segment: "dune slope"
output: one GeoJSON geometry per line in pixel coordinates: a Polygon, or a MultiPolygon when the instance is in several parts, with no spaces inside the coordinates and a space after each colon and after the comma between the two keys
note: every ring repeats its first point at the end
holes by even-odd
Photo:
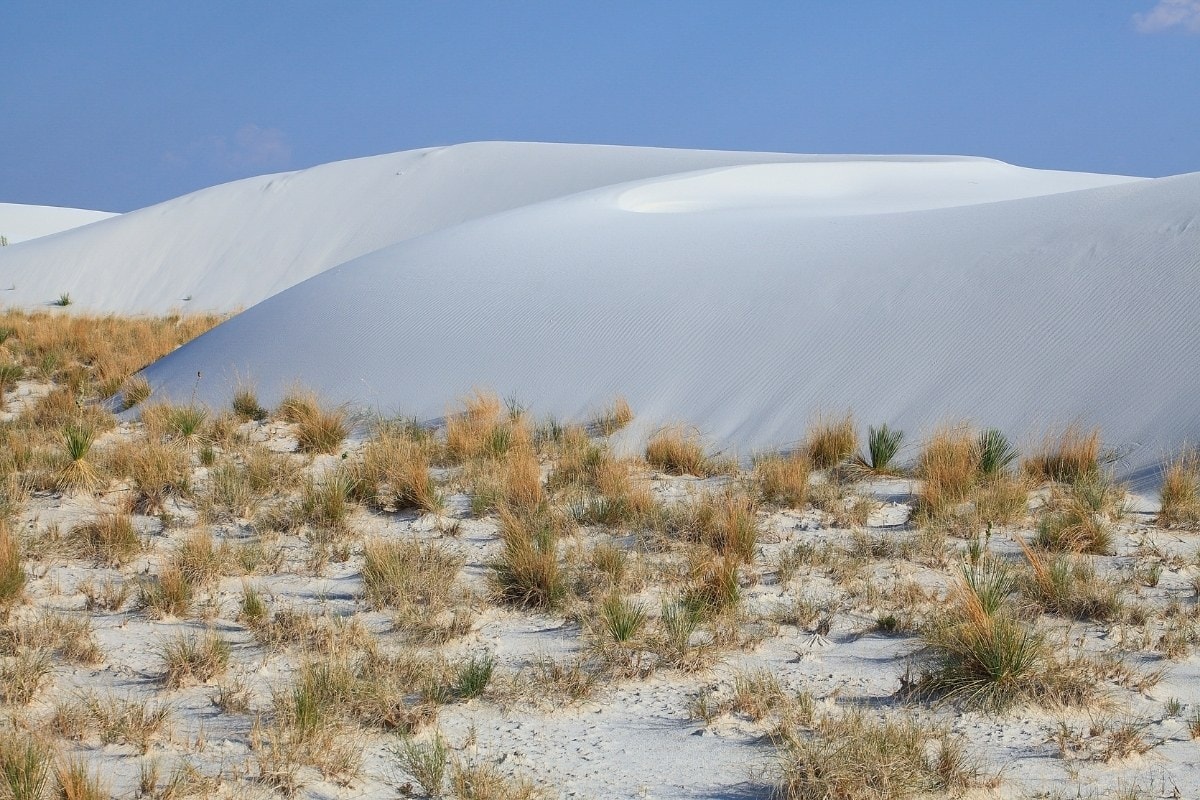
{"type": "Polygon", "coordinates": [[[1200,375],[1187,364],[1200,345],[1195,319],[1200,286],[1200,174],[1137,181],[1032,171],[981,161],[852,160],[718,169],[637,181],[514,209],[379,250],[324,272],[248,310],[145,370],[160,395],[225,404],[239,379],[256,383],[262,400],[273,404],[297,379],[331,399],[433,418],[476,385],[531,403],[534,411],[579,418],[621,392],[640,414],[627,442],[674,418],[695,424],[717,444],[750,450],[794,442],[817,411],[853,408],[861,423],[899,424],[915,436],[939,423],[966,419],[1003,428],[1027,443],[1052,426],[1075,420],[1102,426],[1108,441],[1125,452],[1124,476],[1150,475],[1164,452],[1200,435],[1200,375]]]}
{"type": "Polygon", "coordinates": [[[22,204],[0,203],[0,232],[9,246],[83,226],[116,216],[110,212],[71,208],[22,204]]]}
{"type": "Polygon", "coordinates": [[[75,312],[163,313],[173,309],[231,311],[246,308],[332,266],[395,243],[493,213],[613,183],[704,168],[785,160],[812,160],[812,156],[538,143],[485,142],[388,154],[327,164],[296,172],[261,176],[212,187],[57,237],[0,251],[0,286],[14,289],[0,293],[0,305],[32,307],[46,305],[65,291],[71,294],[75,312]]]}

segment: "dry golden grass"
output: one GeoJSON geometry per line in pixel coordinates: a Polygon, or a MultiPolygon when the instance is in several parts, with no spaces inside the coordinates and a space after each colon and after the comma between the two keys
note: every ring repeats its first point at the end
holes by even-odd
{"type": "Polygon", "coordinates": [[[750,498],[732,491],[726,491],[722,493],[704,495],[689,509],[691,521],[688,527],[693,528],[697,539],[720,555],[733,557],[745,563],[751,563],[755,558],[759,535],[756,504],[750,498]]]}
{"type": "Polygon", "coordinates": [[[499,598],[506,602],[523,606],[546,608],[556,607],[564,601],[569,591],[567,577],[559,562],[558,544],[567,527],[566,522],[556,513],[541,509],[523,511],[500,508],[500,533],[503,547],[500,556],[492,566],[493,585],[499,598]]]}
{"type": "Polygon", "coordinates": [[[849,411],[840,416],[820,416],[810,427],[806,434],[805,448],[812,463],[817,469],[828,469],[839,465],[851,457],[858,447],[857,431],[853,416],[849,411]]]}
{"type": "Polygon", "coordinates": [[[1164,527],[1194,528],[1200,524],[1200,452],[1188,449],[1164,467],[1160,492],[1160,508],[1157,523],[1164,527]]]}
{"type": "Polygon", "coordinates": [[[193,683],[204,683],[224,673],[228,665],[231,650],[230,645],[215,632],[210,630],[202,634],[194,633],[181,633],[163,643],[159,651],[163,669],[163,680],[167,688],[177,688],[193,683]]]}
{"type": "Polygon", "coordinates": [[[356,466],[356,476],[359,481],[358,491],[360,499],[400,510],[413,508],[429,513],[440,512],[444,506],[444,499],[430,473],[432,442],[428,440],[418,440],[390,429],[385,429],[365,446],[361,457],[356,466]]]}
{"type": "Polygon", "coordinates": [[[128,479],[132,490],[129,508],[142,513],[157,513],[165,510],[166,501],[173,497],[184,497],[189,493],[191,486],[191,462],[189,452],[176,444],[150,440],[139,442],[124,442],[106,453],[106,467],[116,477],[128,479]]]}
{"type": "Polygon", "coordinates": [[[812,463],[806,455],[799,453],[792,453],[787,455],[771,454],[756,460],[754,470],[754,477],[763,500],[768,503],[774,503],[790,508],[802,508],[807,501],[809,492],[808,483],[812,468],[812,463]]]}
{"type": "Polygon", "coordinates": [[[700,477],[706,477],[722,473],[729,468],[707,455],[699,434],[694,430],[677,425],[667,427],[658,431],[650,438],[645,450],[645,459],[653,467],[671,475],[692,475],[700,477]]]}
{"type": "Polygon", "coordinates": [[[80,555],[94,559],[97,563],[118,566],[126,563],[143,550],[143,543],[130,515],[124,513],[102,514],[90,522],[76,526],[71,530],[70,538],[76,545],[80,555]]]}
{"type": "Polygon", "coordinates": [[[1018,522],[1028,514],[1028,504],[1030,487],[1024,476],[999,473],[989,477],[984,475],[972,490],[969,498],[973,504],[975,517],[984,524],[1006,525],[1018,522]]]}
{"type": "Polygon", "coordinates": [[[63,757],[55,764],[55,777],[57,784],[57,797],[61,800],[105,800],[111,796],[107,786],[99,774],[93,774],[86,760],[63,757]]]}
{"type": "Polygon", "coordinates": [[[223,318],[215,315],[148,317],[128,317],[61,314],[0,309],[0,328],[9,331],[3,345],[14,362],[30,370],[36,370],[46,378],[68,387],[81,396],[108,397],[115,393],[133,373],[218,324],[223,318]]]}
{"type": "Polygon", "coordinates": [[[493,393],[478,389],[461,401],[460,408],[448,410],[445,434],[446,457],[454,463],[486,457],[501,457],[513,448],[531,448],[534,438],[532,429],[526,415],[515,410],[506,409],[498,397],[493,393]]]}
{"type": "Polygon", "coordinates": [[[428,614],[432,614],[448,605],[455,588],[462,561],[460,557],[434,544],[408,540],[372,539],[364,545],[362,576],[365,594],[369,602],[377,608],[419,606],[428,614]]]}
{"type": "Polygon", "coordinates": [[[631,422],[634,417],[632,409],[624,397],[617,396],[608,406],[591,418],[588,425],[601,435],[608,436],[622,429],[631,422]]]}
{"type": "Polygon", "coordinates": [[[0,619],[7,618],[11,608],[20,601],[24,594],[27,577],[22,561],[20,541],[4,521],[0,519],[0,619]]]}
{"type": "Polygon", "coordinates": [[[1124,488],[1112,484],[1097,475],[1079,481],[1052,494],[1042,513],[1038,526],[1038,544],[1048,549],[1081,553],[1106,554],[1112,552],[1114,539],[1113,524],[1125,514],[1124,488]]]}
{"type": "Polygon", "coordinates": [[[1100,466],[1101,444],[1099,429],[1086,430],[1077,424],[1072,423],[1058,432],[1047,433],[1037,450],[1022,462],[1022,467],[1026,473],[1039,480],[1071,483],[1097,474],[1100,466]]]}
{"type": "Polygon", "coordinates": [[[918,513],[928,518],[940,517],[967,500],[977,476],[977,457],[973,439],[966,427],[943,427],[938,430],[924,443],[916,464],[916,473],[922,482],[917,493],[918,513]]]}

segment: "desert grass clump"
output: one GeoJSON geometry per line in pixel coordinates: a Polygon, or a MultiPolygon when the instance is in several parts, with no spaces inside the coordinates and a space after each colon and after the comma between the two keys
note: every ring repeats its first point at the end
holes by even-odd
{"type": "Polygon", "coordinates": [[[1160,509],[1157,520],[1158,524],[1163,527],[1194,528],[1200,525],[1200,451],[1188,450],[1166,465],[1163,470],[1160,491],[1160,509]]]}
{"type": "Polygon", "coordinates": [[[926,518],[936,518],[944,516],[966,500],[975,482],[977,474],[976,452],[974,442],[965,428],[953,427],[944,427],[935,432],[924,444],[916,464],[916,472],[921,481],[917,494],[917,504],[919,513],[926,518]]]}
{"type": "Polygon", "coordinates": [[[0,519],[0,620],[6,619],[11,608],[20,601],[23,596],[27,578],[22,562],[20,542],[16,535],[12,533],[4,521],[0,519]]]}
{"type": "Polygon", "coordinates": [[[1107,554],[1112,552],[1114,540],[1113,523],[1124,515],[1124,491],[1097,474],[1069,485],[1065,492],[1059,492],[1052,497],[1038,525],[1037,544],[1050,550],[1080,553],[1107,554]]]}
{"type": "Polygon", "coordinates": [[[1022,463],[1026,473],[1038,480],[1071,483],[1094,477],[1099,473],[1101,457],[1101,443],[1099,429],[1086,430],[1074,422],[1056,433],[1047,433],[1038,449],[1022,463]]]}
{"type": "Polygon", "coordinates": [[[852,456],[857,448],[858,439],[853,415],[848,412],[839,416],[820,416],[810,427],[806,434],[805,448],[812,463],[817,469],[827,469],[835,467],[844,462],[852,456]]]}
{"type": "Polygon", "coordinates": [[[776,795],[784,800],[807,800],[812,797],[827,800],[893,800],[962,791],[976,782],[978,771],[967,755],[962,739],[945,730],[908,718],[877,718],[860,709],[845,714],[821,716],[809,726],[784,728],[778,735],[780,758],[776,795]]]}
{"type": "Polygon", "coordinates": [[[19,736],[14,733],[0,738],[0,786],[5,797],[14,800],[44,800],[50,787],[52,754],[30,736],[19,736]]]}
{"type": "Polygon", "coordinates": [[[1036,686],[1043,681],[1049,658],[1049,650],[1042,636],[1019,622],[1007,599],[1013,583],[1005,570],[983,571],[967,569],[951,593],[951,603],[945,614],[932,621],[923,633],[927,653],[933,663],[915,686],[918,695],[946,700],[965,706],[999,713],[1034,695],[1036,686]]]}
{"type": "Polygon", "coordinates": [[[107,468],[116,476],[128,479],[133,494],[128,505],[135,511],[151,514],[164,511],[169,498],[185,497],[191,490],[191,470],[190,457],[186,450],[173,443],[165,443],[153,439],[144,442],[124,444],[109,451],[107,459],[107,468]]]}
{"type": "Polygon", "coordinates": [[[1038,610],[1084,620],[1111,621],[1119,618],[1124,607],[1119,586],[1113,582],[1100,578],[1090,564],[1082,561],[1074,561],[1061,553],[1049,560],[1026,544],[1023,539],[1018,539],[1029,566],[1029,572],[1022,584],[1022,593],[1038,610]]]}
{"type": "Polygon", "coordinates": [[[722,493],[703,495],[690,511],[698,540],[720,554],[736,558],[745,563],[751,563],[755,557],[759,535],[756,504],[751,498],[733,491],[727,491],[722,493]]]}
{"type": "Polygon", "coordinates": [[[632,409],[625,398],[618,396],[604,409],[592,417],[588,426],[603,436],[609,436],[623,428],[631,422],[634,416],[632,409]]]}
{"type": "Polygon", "coordinates": [[[897,474],[898,470],[895,460],[903,440],[903,431],[891,428],[885,423],[879,427],[869,426],[867,441],[867,454],[860,452],[854,456],[852,463],[854,471],[874,475],[890,475],[897,474]]]}
{"type": "Polygon", "coordinates": [[[517,605],[538,608],[554,608],[560,605],[567,596],[569,584],[558,558],[558,544],[567,527],[561,516],[543,507],[531,510],[500,509],[501,554],[492,567],[492,581],[498,596],[506,602],[517,605]]]}
{"type": "Polygon", "coordinates": [[[196,404],[176,405],[161,403],[144,408],[141,414],[141,420],[151,436],[162,439],[179,441],[189,446],[197,442],[201,437],[209,417],[208,410],[196,404]]]}
{"type": "Polygon", "coordinates": [[[353,475],[343,466],[329,471],[319,480],[311,478],[304,484],[296,513],[293,521],[322,530],[338,532],[346,529],[350,514],[353,509],[353,496],[356,483],[353,475]]]}
{"type": "Polygon", "coordinates": [[[43,613],[13,626],[0,629],[0,654],[18,655],[24,650],[42,651],[74,664],[94,664],[103,661],[103,654],[96,641],[89,616],[64,613],[43,613]]]}
{"type": "Polygon", "coordinates": [[[542,800],[546,795],[532,782],[528,778],[506,776],[493,765],[488,763],[468,762],[461,759],[456,759],[452,762],[449,781],[453,796],[459,800],[542,800]]]}
{"type": "Polygon", "coordinates": [[[446,457],[453,463],[486,457],[499,458],[515,447],[531,447],[534,438],[527,416],[513,404],[506,410],[498,396],[493,393],[477,389],[472,394],[461,401],[461,408],[448,411],[445,436],[446,457]]]}
{"type": "Polygon", "coordinates": [[[231,405],[233,411],[240,420],[260,422],[268,419],[269,413],[259,402],[256,391],[251,386],[239,386],[234,393],[231,405]]]}
{"type": "Polygon", "coordinates": [[[210,532],[203,528],[191,532],[183,541],[172,558],[171,565],[181,573],[187,582],[195,586],[204,586],[218,578],[227,570],[231,560],[231,555],[228,545],[224,543],[218,545],[210,532]]]}
{"type": "Polygon", "coordinates": [[[495,660],[491,653],[486,652],[481,655],[475,654],[465,659],[454,667],[453,689],[455,696],[461,699],[472,699],[481,696],[491,680],[494,672],[495,660]]]}
{"type": "Polygon", "coordinates": [[[61,800],[106,800],[111,796],[107,786],[99,774],[93,774],[85,760],[76,758],[64,758],[55,765],[55,776],[58,787],[57,797],[61,800]]]}
{"type": "Polygon", "coordinates": [[[231,650],[230,645],[215,632],[210,630],[201,635],[194,632],[179,634],[163,643],[159,652],[163,670],[162,679],[167,688],[176,688],[193,683],[204,683],[224,673],[228,665],[231,650]]]}
{"type": "Polygon", "coordinates": [[[66,425],[61,433],[66,463],[59,472],[57,481],[59,488],[78,488],[90,492],[100,484],[101,478],[95,467],[88,458],[96,437],[96,429],[85,421],[66,425]]]}
{"type": "Polygon", "coordinates": [[[21,649],[11,656],[0,656],[0,702],[12,705],[27,705],[47,682],[53,669],[51,654],[45,649],[21,649]]]}
{"type": "Polygon", "coordinates": [[[616,592],[612,592],[600,603],[600,626],[609,641],[619,645],[627,645],[640,635],[648,620],[647,612],[644,606],[616,592]]]}
{"type": "Polygon", "coordinates": [[[389,608],[417,606],[423,607],[429,612],[435,612],[445,607],[454,588],[463,562],[460,557],[433,543],[411,540],[395,540],[373,539],[364,546],[362,576],[365,594],[369,602],[377,608],[389,608]]]}
{"type": "Polygon", "coordinates": [[[400,744],[391,751],[399,766],[420,787],[427,797],[440,798],[444,795],[443,788],[450,759],[450,750],[438,732],[428,741],[422,741],[412,737],[405,737],[400,744]]]}
{"type": "Polygon", "coordinates": [[[415,509],[427,513],[438,513],[445,507],[445,500],[430,472],[430,446],[425,442],[416,441],[409,437],[386,434],[368,445],[363,459],[368,468],[372,468],[377,481],[376,494],[398,510],[415,509]]]}
{"type": "Polygon", "coordinates": [[[0,399],[2,399],[3,394],[14,388],[19,381],[24,377],[24,370],[22,366],[18,364],[13,364],[5,363],[0,365],[0,399]]]}
{"type": "Polygon", "coordinates": [[[91,521],[74,527],[70,533],[70,538],[75,544],[80,555],[93,559],[100,564],[119,566],[125,564],[143,550],[143,541],[134,525],[132,517],[126,513],[111,513],[102,515],[91,521]]]}
{"type": "Polygon", "coordinates": [[[974,508],[974,516],[982,523],[996,525],[1007,525],[1018,521],[1028,513],[1029,488],[1027,478],[1007,472],[998,472],[987,476],[983,476],[971,491],[969,498],[974,508]]]}
{"type": "Polygon", "coordinates": [[[808,485],[812,464],[807,456],[801,453],[792,453],[787,455],[771,454],[755,459],[754,478],[764,502],[777,504],[789,508],[802,508],[808,499],[809,491],[808,485]]]}
{"type": "Polygon", "coordinates": [[[710,620],[735,610],[741,601],[741,561],[734,557],[723,557],[709,556],[697,560],[691,567],[688,581],[681,598],[682,605],[699,620],[710,620]]]}
{"type": "Polygon", "coordinates": [[[295,421],[294,433],[300,451],[308,453],[335,453],[350,431],[347,410],[341,407],[325,408],[314,405],[311,409],[304,412],[295,421]]]}
{"type": "Polygon", "coordinates": [[[697,432],[680,426],[672,426],[660,430],[651,437],[645,449],[645,459],[653,467],[671,475],[693,475],[699,477],[708,477],[722,472],[720,465],[708,456],[697,432]]]}
{"type": "Polygon", "coordinates": [[[168,706],[162,702],[127,699],[110,695],[104,697],[88,692],[77,697],[56,703],[48,724],[52,731],[64,737],[78,740],[93,735],[103,744],[121,744],[133,746],[144,755],[155,740],[167,731],[172,716],[168,706]]]}
{"type": "Polygon", "coordinates": [[[158,575],[149,577],[141,582],[137,599],[138,607],[155,617],[185,617],[191,612],[195,599],[196,586],[180,568],[174,565],[168,565],[158,575]]]}
{"type": "Polygon", "coordinates": [[[145,402],[152,395],[152,388],[148,380],[144,376],[134,375],[127,380],[121,390],[121,404],[122,410],[129,410],[145,402]]]}

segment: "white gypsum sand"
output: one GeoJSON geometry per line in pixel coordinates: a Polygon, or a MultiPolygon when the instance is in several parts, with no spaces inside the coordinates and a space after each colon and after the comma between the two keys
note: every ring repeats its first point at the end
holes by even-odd
{"type": "Polygon", "coordinates": [[[433,419],[477,384],[566,419],[579,419],[620,391],[642,412],[627,437],[635,445],[654,427],[676,420],[694,425],[719,445],[746,456],[758,448],[788,445],[815,414],[851,408],[862,425],[884,422],[916,432],[961,419],[1000,428],[1027,446],[1069,421],[1099,427],[1121,460],[1118,473],[1143,488],[1156,480],[1161,457],[1200,437],[1200,372],[1181,368],[1180,356],[1200,349],[1195,299],[1200,291],[1199,175],[1143,180],[1029,170],[983,159],[848,157],[731,166],[636,180],[521,206],[432,232],[350,260],[261,302],[144,371],[160,396],[224,404],[238,382],[252,382],[269,404],[299,381],[330,400],[433,419]]]}
{"type": "Polygon", "coordinates": [[[8,246],[73,229],[116,216],[114,213],[92,210],[0,202],[0,235],[4,236],[8,246]]]}

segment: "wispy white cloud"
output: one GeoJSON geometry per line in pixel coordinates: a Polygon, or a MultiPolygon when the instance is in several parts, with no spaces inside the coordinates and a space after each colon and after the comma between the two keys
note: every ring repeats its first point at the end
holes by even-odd
{"type": "Polygon", "coordinates": [[[1141,33],[1155,33],[1179,27],[1190,33],[1200,33],[1200,0],[1161,0],[1147,12],[1133,15],[1134,24],[1141,33]]]}
{"type": "Polygon", "coordinates": [[[264,128],[252,123],[246,123],[230,136],[211,136],[196,140],[180,150],[167,151],[163,156],[164,162],[181,166],[201,161],[225,171],[236,172],[254,169],[264,169],[286,167],[290,162],[292,150],[285,134],[277,128],[264,128]]]}

